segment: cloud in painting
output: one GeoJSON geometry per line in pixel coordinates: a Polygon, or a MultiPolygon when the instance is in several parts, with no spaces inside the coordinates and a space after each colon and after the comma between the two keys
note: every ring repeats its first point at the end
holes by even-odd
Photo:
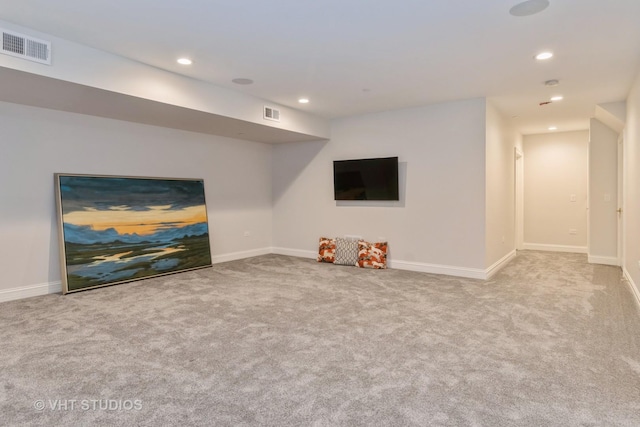
{"type": "Polygon", "coordinates": [[[175,240],[193,236],[200,236],[208,234],[208,227],[206,223],[199,223],[177,228],[164,229],[150,235],[139,235],[135,233],[129,234],[120,234],[115,229],[111,228],[104,230],[95,230],[88,226],[80,226],[67,223],[63,223],[65,242],[79,244],[98,244],[120,242],[130,244],[146,242],[161,243],[169,243],[175,240]]]}
{"type": "Polygon", "coordinates": [[[120,235],[131,234],[150,235],[162,230],[166,230],[203,222],[207,223],[207,217],[204,196],[203,180],[159,179],[72,175],[59,175],[61,207],[64,223],[80,226],[88,226],[95,231],[114,230],[120,235]]]}
{"type": "Polygon", "coordinates": [[[112,228],[121,234],[153,234],[160,228],[179,227],[207,221],[206,209],[204,205],[185,207],[180,210],[169,209],[151,210],[90,210],[74,211],[63,215],[64,223],[85,226],[90,226],[94,230],[99,231],[112,228]]]}
{"type": "Polygon", "coordinates": [[[204,184],[202,180],[191,180],[111,177],[71,176],[59,175],[63,214],[84,210],[115,210],[122,209],[132,211],[147,211],[160,206],[166,210],[180,210],[191,206],[204,205],[204,184]]]}

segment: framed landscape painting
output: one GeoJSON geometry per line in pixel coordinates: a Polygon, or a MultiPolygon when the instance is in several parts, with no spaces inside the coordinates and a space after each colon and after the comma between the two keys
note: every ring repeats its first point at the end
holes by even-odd
{"type": "Polygon", "coordinates": [[[63,294],[67,293],[210,266],[212,265],[203,179],[185,179],[55,174],[59,234],[60,238],[63,294]]]}

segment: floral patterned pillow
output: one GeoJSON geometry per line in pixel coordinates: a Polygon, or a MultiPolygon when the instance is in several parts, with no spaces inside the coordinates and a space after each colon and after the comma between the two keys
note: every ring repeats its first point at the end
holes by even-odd
{"type": "Polygon", "coordinates": [[[387,252],[388,246],[387,242],[370,243],[362,240],[358,241],[358,259],[357,266],[362,268],[387,269],[387,252]]]}
{"type": "Polygon", "coordinates": [[[319,253],[317,259],[318,262],[334,263],[335,259],[336,243],[335,239],[331,238],[320,237],[319,242],[319,253]]]}

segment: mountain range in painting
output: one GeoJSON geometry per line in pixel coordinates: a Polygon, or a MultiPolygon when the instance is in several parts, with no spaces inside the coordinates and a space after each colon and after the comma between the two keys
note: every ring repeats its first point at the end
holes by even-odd
{"type": "Polygon", "coordinates": [[[186,237],[208,235],[208,227],[207,223],[197,223],[181,227],[167,228],[161,229],[153,234],[145,235],[140,235],[136,233],[130,233],[120,234],[116,229],[110,228],[103,230],[95,230],[90,226],[65,223],[64,225],[65,241],[69,243],[83,244],[110,243],[118,242],[127,243],[141,243],[145,242],[166,243],[186,237]]]}
{"type": "Polygon", "coordinates": [[[211,257],[207,216],[204,194],[204,182],[198,180],[72,175],[57,174],[61,234],[63,242],[64,293],[202,267],[211,266],[211,257]]]}

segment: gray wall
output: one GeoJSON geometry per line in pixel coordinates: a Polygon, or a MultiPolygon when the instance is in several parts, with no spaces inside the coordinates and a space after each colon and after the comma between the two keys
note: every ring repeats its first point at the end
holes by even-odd
{"type": "Polygon", "coordinates": [[[618,215],[616,211],[618,206],[618,134],[597,119],[590,120],[589,163],[589,244],[588,253],[590,262],[618,265],[618,259],[617,255],[618,247],[617,237],[618,231],[618,215]]]}
{"type": "Polygon", "coordinates": [[[0,286],[0,300],[9,298],[16,289],[32,288],[35,294],[53,290],[60,279],[57,222],[55,211],[53,174],[57,172],[118,175],[199,178],[204,179],[214,261],[269,252],[272,238],[271,179],[271,146],[262,144],[144,125],[4,103],[0,103],[0,183],[0,237],[0,266],[4,274],[0,286]],[[250,237],[243,237],[244,231],[250,231],[250,237]]]}
{"type": "Polygon", "coordinates": [[[521,136],[511,127],[498,110],[488,103],[487,108],[486,139],[486,267],[491,266],[513,252],[515,247],[515,147],[521,145],[521,136]]]}
{"type": "Polygon", "coordinates": [[[587,253],[587,197],[588,175],[588,131],[575,131],[523,136],[524,160],[524,249],[530,249],[566,251],[587,253]],[[575,234],[570,234],[570,230],[575,230],[575,234]]]}
{"type": "Polygon", "coordinates": [[[640,240],[637,236],[640,236],[640,74],[638,74],[627,101],[627,118],[625,130],[624,145],[624,234],[625,238],[624,245],[624,266],[625,274],[635,286],[636,296],[640,303],[640,240]]]}
{"type": "Polygon", "coordinates": [[[321,236],[359,235],[370,240],[388,239],[392,265],[397,268],[407,267],[426,270],[442,268],[453,274],[482,271],[486,268],[485,255],[485,133],[486,107],[484,98],[358,116],[332,121],[332,141],[323,143],[283,144],[274,147],[274,245],[280,252],[311,256],[317,248],[317,239],[321,236]],[[340,203],[333,200],[332,160],[399,156],[401,181],[401,202],[340,203]]]}

